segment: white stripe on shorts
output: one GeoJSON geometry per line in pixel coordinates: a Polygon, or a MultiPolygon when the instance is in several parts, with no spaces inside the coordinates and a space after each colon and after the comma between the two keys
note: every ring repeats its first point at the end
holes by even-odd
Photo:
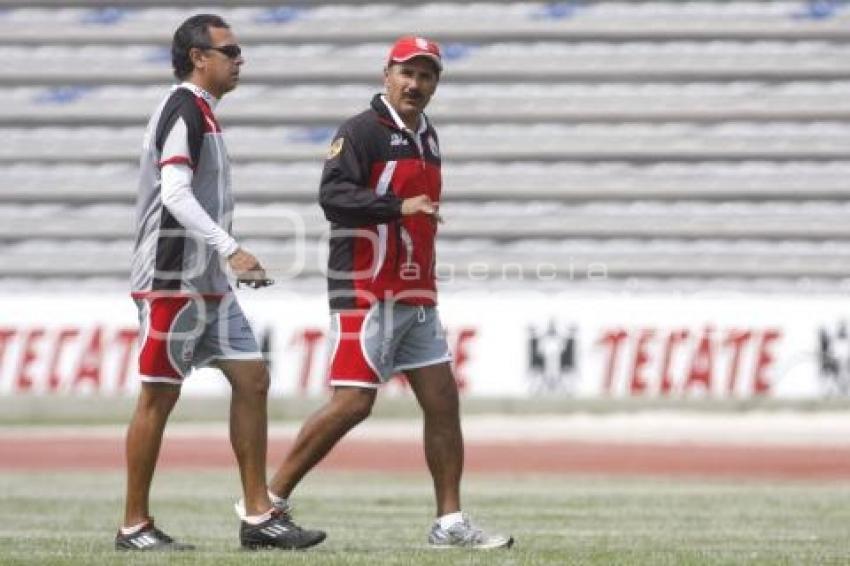
{"type": "Polygon", "coordinates": [[[140,376],[140,381],[148,383],[163,383],[177,386],[181,386],[183,382],[182,380],[169,377],[161,376],[140,376]]]}
{"type": "MultiPolygon", "coordinates": [[[[170,346],[170,339],[172,335],[174,327],[183,313],[193,304],[193,300],[189,300],[180,308],[171,321],[167,331],[165,350],[168,360],[172,368],[184,378],[187,378],[187,373],[184,373],[181,365],[176,362],[173,357],[170,346]]],[[[189,371],[191,371],[191,367],[190,365],[189,371]]]]}
{"type": "Polygon", "coordinates": [[[380,381],[384,381],[384,377],[369,357],[366,342],[366,332],[367,324],[371,316],[377,311],[379,303],[375,303],[369,310],[364,317],[359,334],[359,340],[362,354],[364,359],[380,381]]]}
{"type": "Polygon", "coordinates": [[[330,354],[327,360],[328,371],[329,370],[337,353],[341,340],[342,331],[341,322],[341,313],[332,313],[332,324],[336,329],[334,342],[333,346],[330,350],[330,354]]]}
{"type": "Polygon", "coordinates": [[[356,387],[372,389],[378,389],[380,384],[361,381],[349,380],[335,380],[331,379],[329,383],[330,386],[335,387],[356,387]]]}
{"type": "Polygon", "coordinates": [[[246,352],[244,353],[236,353],[224,354],[219,356],[215,356],[211,357],[208,361],[221,360],[225,361],[230,360],[236,361],[247,360],[264,360],[264,355],[260,352],[246,352]]]}
{"type": "Polygon", "coordinates": [[[395,372],[407,370],[412,369],[417,369],[430,366],[452,361],[452,357],[449,353],[449,355],[434,360],[418,363],[399,366],[394,367],[393,370],[395,372]]]}

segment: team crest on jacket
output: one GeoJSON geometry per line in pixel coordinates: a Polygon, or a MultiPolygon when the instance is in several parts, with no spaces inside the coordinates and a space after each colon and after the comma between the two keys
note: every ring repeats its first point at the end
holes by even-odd
{"type": "Polygon", "coordinates": [[[332,159],[339,155],[342,149],[344,142],[344,138],[341,137],[334,141],[332,143],[329,148],[326,159],[332,159]]]}
{"type": "Polygon", "coordinates": [[[439,149],[435,139],[433,136],[428,136],[428,142],[431,153],[436,157],[440,157],[439,149]]]}

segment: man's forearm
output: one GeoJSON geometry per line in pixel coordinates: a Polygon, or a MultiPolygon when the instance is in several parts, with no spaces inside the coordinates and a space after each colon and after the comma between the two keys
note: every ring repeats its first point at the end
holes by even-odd
{"type": "Polygon", "coordinates": [[[218,251],[221,256],[228,257],[235,253],[239,247],[235,239],[219,226],[200,205],[191,190],[192,171],[186,164],[168,164],[162,168],[161,175],[162,179],[161,192],[163,205],[180,223],[187,230],[202,237],[206,243],[218,251]]]}

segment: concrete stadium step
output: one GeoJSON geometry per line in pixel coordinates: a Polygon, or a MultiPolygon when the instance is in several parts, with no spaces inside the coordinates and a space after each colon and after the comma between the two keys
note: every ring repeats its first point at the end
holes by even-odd
{"type": "MultiPolygon", "coordinates": [[[[596,42],[567,43],[554,41],[530,43],[499,43],[475,45],[463,49],[446,64],[452,83],[492,81],[550,81],[629,80],[656,81],[671,78],[678,80],[845,80],[850,72],[850,45],[825,41],[722,41],[712,42],[670,41],[610,43],[596,42]]],[[[169,82],[171,74],[169,45],[0,46],[0,55],[8,64],[0,78],[0,85],[81,84],[153,84],[169,82]]],[[[371,43],[340,46],[322,43],[289,46],[268,44],[245,45],[246,62],[242,75],[243,83],[290,84],[294,82],[337,83],[341,81],[378,82],[387,54],[386,43],[371,43]]]]}
{"type": "MultiPolygon", "coordinates": [[[[730,122],[711,125],[676,123],[647,123],[551,125],[521,125],[499,124],[472,128],[451,124],[440,129],[441,152],[451,161],[504,160],[508,161],[627,160],[656,162],[670,160],[827,160],[850,159],[850,125],[841,122],[773,123],[730,122]]],[[[9,163],[24,161],[75,161],[90,163],[118,161],[137,162],[141,146],[142,128],[57,128],[0,128],[0,135],[8,142],[0,148],[0,162],[9,163]]],[[[323,159],[335,128],[279,127],[232,127],[226,132],[225,141],[234,159],[293,161],[323,159]]]]}
{"type": "MultiPolygon", "coordinates": [[[[539,3],[535,2],[427,3],[408,5],[355,2],[314,2],[309,5],[284,5],[266,0],[235,0],[216,10],[236,29],[242,41],[277,41],[282,42],[318,40],[345,42],[393,38],[412,21],[417,22],[417,32],[447,40],[563,39],[706,38],[777,37],[800,38],[846,38],[850,35],[846,10],[791,2],[649,2],[539,3]]],[[[163,0],[138,0],[131,3],[98,1],[3,0],[0,5],[30,7],[6,11],[0,19],[0,36],[3,42],[105,42],[125,44],[129,41],[168,42],[174,27],[194,11],[176,8],[163,0]],[[45,21],[44,12],[32,6],[63,6],[61,12],[51,14],[50,23],[45,21]],[[97,8],[70,8],[66,6],[101,6],[97,8]]]]}
{"type": "MultiPolygon", "coordinates": [[[[441,208],[446,222],[439,229],[440,239],[481,238],[496,241],[569,238],[609,239],[613,238],[758,239],[816,241],[820,239],[850,240],[849,205],[844,202],[725,203],[684,202],[680,203],[639,202],[635,203],[591,204],[571,206],[550,202],[449,203],[441,208]]],[[[79,207],[35,205],[0,206],[0,240],[19,241],[30,239],[126,239],[131,237],[134,213],[132,206],[100,205],[79,207]]],[[[314,204],[293,204],[289,205],[242,205],[237,208],[234,220],[234,231],[241,238],[292,240],[312,240],[326,236],[329,227],[319,207],[314,204]]]]}
{"type": "MultiPolygon", "coordinates": [[[[449,163],[443,167],[444,198],[449,201],[464,200],[542,199],[569,202],[616,200],[637,201],[650,199],[712,201],[803,199],[845,200],[850,198],[850,162],[825,162],[662,163],[642,166],[616,162],[596,164],[519,162],[505,163],[483,162],[449,163]]],[[[0,165],[0,203],[129,203],[135,200],[139,172],[136,164],[87,165],[86,164],[22,164],[0,165]]],[[[286,164],[271,162],[236,162],[233,172],[235,196],[240,204],[257,203],[316,202],[321,168],[320,162],[297,162],[286,164]]]]}
{"type": "MultiPolygon", "coordinates": [[[[798,82],[771,83],[743,81],[727,83],[567,84],[524,83],[501,86],[483,84],[441,85],[427,112],[437,124],[511,122],[585,122],[672,121],[789,120],[850,119],[850,81],[798,82]]],[[[152,110],[170,88],[164,85],[149,87],[110,86],[92,87],[34,87],[0,88],[0,97],[7,102],[0,109],[0,126],[46,126],[63,124],[83,126],[144,124],[152,110]]],[[[368,102],[379,87],[377,83],[369,85],[308,86],[280,87],[246,85],[229,94],[219,109],[219,116],[225,125],[264,125],[307,124],[332,126],[368,107],[368,102]]]]}
{"type": "MultiPolygon", "coordinates": [[[[500,245],[485,241],[473,242],[441,242],[436,272],[441,280],[528,282],[593,277],[753,277],[850,278],[850,244],[843,242],[824,243],[743,241],[733,243],[718,241],[689,242],[683,241],[617,241],[568,240],[544,243],[531,241],[500,245]]],[[[0,254],[0,277],[107,277],[127,279],[132,245],[129,239],[107,243],[95,241],[32,241],[4,247],[0,254]]],[[[312,241],[299,250],[290,243],[267,240],[246,240],[243,245],[259,257],[270,275],[280,284],[292,279],[324,277],[327,256],[323,245],[312,241]]]]}

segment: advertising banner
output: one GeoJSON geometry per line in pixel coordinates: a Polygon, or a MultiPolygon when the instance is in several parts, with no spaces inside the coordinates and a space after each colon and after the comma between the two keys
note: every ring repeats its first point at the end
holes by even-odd
{"type": "MultiPolygon", "coordinates": [[[[453,352],[455,376],[465,397],[679,398],[744,399],[756,397],[810,399],[850,393],[850,303],[842,297],[753,296],[744,294],[660,296],[599,293],[514,293],[448,293],[441,298],[440,313],[453,352]]],[[[0,395],[129,395],[138,389],[138,314],[133,301],[123,295],[13,295],[0,297],[0,395]]],[[[313,397],[326,394],[329,316],[325,296],[262,291],[240,294],[240,300],[271,367],[273,396],[313,397]]],[[[228,384],[216,370],[199,370],[187,377],[183,395],[227,395],[228,384]]],[[[404,379],[394,379],[384,387],[387,394],[408,394],[404,379]]]]}

